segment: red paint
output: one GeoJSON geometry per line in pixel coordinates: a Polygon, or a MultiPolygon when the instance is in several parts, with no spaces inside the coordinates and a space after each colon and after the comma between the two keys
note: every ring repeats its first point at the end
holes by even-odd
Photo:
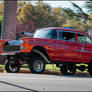
{"type": "Polygon", "coordinates": [[[63,30],[71,32],[75,32],[76,33],[75,36],[76,40],[75,42],[69,41],[56,40],[50,39],[36,38],[24,37],[20,38],[24,40],[24,44],[19,45],[24,47],[25,48],[20,51],[23,52],[24,54],[24,52],[28,53],[31,52],[32,48],[36,46],[40,46],[44,47],[44,48],[46,51],[51,61],[52,60],[62,62],[62,61],[66,61],[70,62],[70,61],[74,62],[89,63],[91,61],[92,57],[92,44],[84,44],[84,51],[82,51],[83,44],[78,42],[77,33],[79,33],[89,36],[87,37],[92,37],[86,33],[75,30],[70,29],[56,28],[46,28],[49,29],[63,30]]]}
{"type": "Polygon", "coordinates": [[[17,61],[21,64],[22,64],[22,61],[21,60],[17,61]]]}

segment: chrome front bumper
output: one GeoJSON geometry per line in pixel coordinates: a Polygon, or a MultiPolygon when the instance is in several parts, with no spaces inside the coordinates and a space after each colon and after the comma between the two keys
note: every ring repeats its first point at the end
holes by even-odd
{"type": "Polygon", "coordinates": [[[14,55],[18,53],[20,53],[20,51],[16,51],[18,52],[8,52],[0,53],[0,55],[14,55]]]}

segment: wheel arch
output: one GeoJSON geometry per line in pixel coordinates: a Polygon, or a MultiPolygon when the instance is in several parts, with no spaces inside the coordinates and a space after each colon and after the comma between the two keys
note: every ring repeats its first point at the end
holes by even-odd
{"type": "Polygon", "coordinates": [[[34,46],[31,51],[31,54],[34,53],[39,55],[43,58],[45,59],[46,63],[50,63],[50,59],[48,54],[46,50],[43,46],[34,46]]]}
{"type": "Polygon", "coordinates": [[[88,64],[91,63],[92,63],[92,59],[91,58],[88,64]]]}

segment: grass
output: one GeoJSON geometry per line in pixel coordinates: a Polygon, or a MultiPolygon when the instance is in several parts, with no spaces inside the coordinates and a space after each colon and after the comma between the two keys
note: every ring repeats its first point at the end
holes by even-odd
{"type": "MultiPolygon", "coordinates": [[[[45,70],[52,71],[58,71],[59,73],[60,69],[58,66],[57,68],[55,64],[47,64],[45,70]]],[[[0,69],[5,69],[5,66],[4,65],[0,65],[0,69]]],[[[21,68],[21,70],[29,71],[28,70],[30,69],[28,68],[21,68]]],[[[77,69],[76,71],[78,72],[82,72],[81,71],[77,69]]],[[[86,73],[87,72],[87,68],[85,71],[82,71],[86,73]]],[[[78,67],[80,64],[77,64],[78,67]]],[[[86,64],[82,64],[82,65],[86,65],[87,66],[86,64]]]]}
{"type": "Polygon", "coordinates": [[[0,69],[4,69],[6,67],[4,65],[0,65],[0,69]]]}
{"type": "MultiPolygon", "coordinates": [[[[46,66],[46,70],[53,71],[60,71],[60,68],[58,67],[56,67],[55,63],[54,65],[48,64],[46,66]]],[[[83,65],[88,66],[85,64],[77,64],[77,66],[83,65]]],[[[76,72],[81,72],[81,71],[77,69],[76,72]]],[[[82,71],[86,73],[87,72],[87,68],[85,71],[82,71]]]]}
{"type": "Polygon", "coordinates": [[[54,65],[50,64],[47,64],[45,70],[47,70],[54,71],[52,70],[56,71],[60,71],[60,68],[56,67],[55,63],[54,65]]]}

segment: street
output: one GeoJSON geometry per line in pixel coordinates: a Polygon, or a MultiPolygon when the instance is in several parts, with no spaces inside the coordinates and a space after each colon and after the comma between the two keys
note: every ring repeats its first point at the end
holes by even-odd
{"type": "Polygon", "coordinates": [[[36,74],[23,74],[19,73],[15,74],[7,73],[0,73],[0,91],[30,91],[34,92],[39,91],[92,91],[92,78],[90,77],[86,77],[80,76],[82,77],[76,76],[60,76],[52,75],[36,74]]]}

